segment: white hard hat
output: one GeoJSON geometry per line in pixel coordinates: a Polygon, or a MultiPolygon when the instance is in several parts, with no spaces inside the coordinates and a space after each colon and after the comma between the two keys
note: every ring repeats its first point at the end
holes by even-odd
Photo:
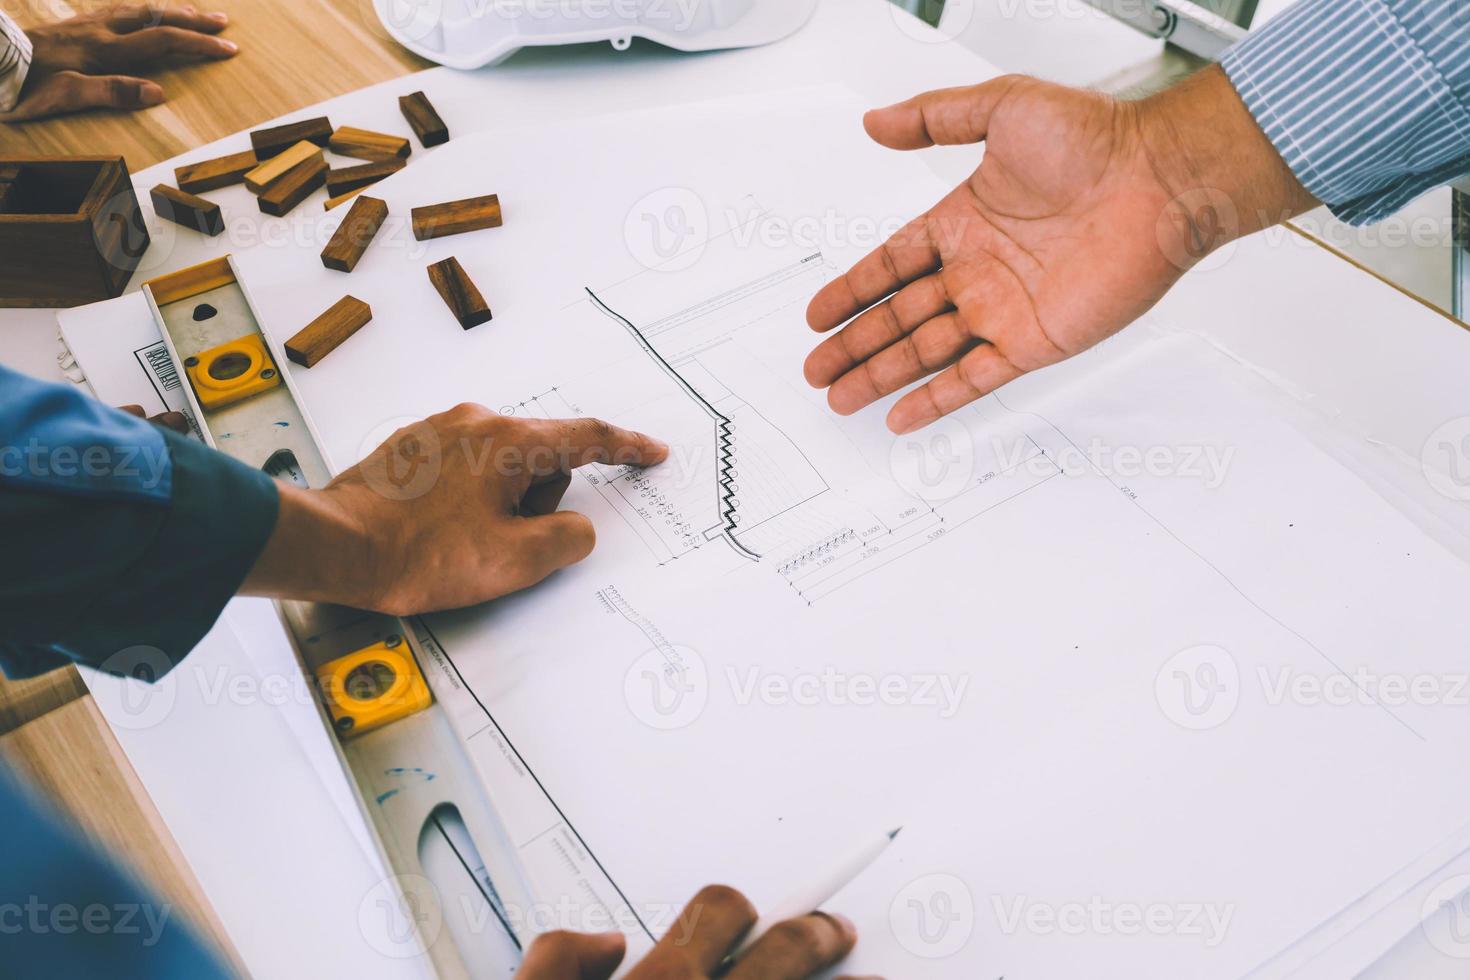
{"type": "Polygon", "coordinates": [[[694,51],[753,46],[774,42],[794,32],[809,20],[818,0],[372,0],[379,18],[393,38],[415,53],[446,66],[469,69],[497,62],[523,47],[606,41],[621,51],[636,37],[642,37],[679,50],[694,51]]]}

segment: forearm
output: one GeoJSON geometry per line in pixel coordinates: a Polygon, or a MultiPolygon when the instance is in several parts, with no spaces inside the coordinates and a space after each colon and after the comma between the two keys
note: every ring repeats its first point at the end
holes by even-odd
{"type": "Polygon", "coordinates": [[[1182,219],[1190,221],[1198,242],[1208,250],[1231,239],[1270,227],[1313,208],[1319,203],[1299,180],[1256,121],[1220,67],[1211,66],[1172,88],[1136,103],[1138,131],[1162,184],[1172,192],[1182,219]]]}
{"type": "Polygon", "coordinates": [[[371,573],[374,566],[371,538],[355,516],[335,501],[331,493],[281,486],[278,520],[260,555],[239,589],[244,594],[363,606],[372,604],[371,573]]]}

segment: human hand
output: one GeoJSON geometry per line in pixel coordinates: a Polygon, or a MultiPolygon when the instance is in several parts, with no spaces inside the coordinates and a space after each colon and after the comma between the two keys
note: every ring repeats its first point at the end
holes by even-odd
{"type": "Polygon", "coordinates": [[[571,481],[571,470],[591,462],[648,467],[665,460],[669,448],[657,440],[592,419],[558,421],[505,418],[479,405],[464,404],[402,429],[320,491],[282,485],[278,525],[241,589],[243,593],[336,603],[400,616],[466,606],[522,589],[587,556],[596,542],[592,523],[582,514],[557,509],[571,481]]]}
{"type": "Polygon", "coordinates": [[[180,412],[170,410],[148,418],[143,406],[135,404],[118,406],[121,411],[186,436],[190,428],[187,416],[180,412]]]}
{"type": "Polygon", "coordinates": [[[931,374],[929,382],[899,398],[888,415],[887,426],[899,434],[922,427],[1024,374],[1074,355],[1118,331],[1151,308],[1188,268],[1231,239],[1286,219],[1314,205],[1218,68],[1210,68],[1175,88],[1137,103],[1019,76],[1002,77],[979,86],[930,92],[864,117],[871,138],[895,150],[985,141],[985,156],[972,177],[815,295],[806,314],[812,329],[825,332],[856,318],[813,350],[805,362],[805,378],[815,387],[827,387],[832,410],[846,416],[931,374]]]}
{"type": "Polygon", "coordinates": [[[173,64],[222,59],[233,56],[238,48],[232,41],[215,37],[229,22],[224,13],[199,13],[191,6],[174,8],[139,5],[117,7],[104,13],[80,16],[27,30],[33,49],[32,63],[18,104],[10,112],[0,113],[0,121],[20,122],[93,108],[138,109],[161,103],[165,97],[160,86],[135,74],[173,64]]]}
{"type": "MultiPolygon", "coordinates": [[[[627,974],[627,980],[698,980],[718,976],[731,980],[805,980],[841,960],[853,947],[857,934],[849,921],[819,912],[776,924],[726,971],[721,971],[722,964],[756,920],[755,910],[740,892],[724,886],[707,886],[690,902],[654,949],[627,974]]],[[[624,956],[624,939],[620,933],[587,934],[556,932],[542,935],[530,946],[515,980],[607,980],[624,956]]]]}

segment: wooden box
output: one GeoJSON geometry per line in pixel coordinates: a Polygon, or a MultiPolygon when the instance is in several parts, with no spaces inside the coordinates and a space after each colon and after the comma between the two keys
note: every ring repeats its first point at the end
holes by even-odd
{"type": "Polygon", "coordinates": [[[124,159],[120,157],[34,158],[0,159],[0,307],[68,307],[118,296],[123,291],[149,243],[149,236],[124,159]]]}

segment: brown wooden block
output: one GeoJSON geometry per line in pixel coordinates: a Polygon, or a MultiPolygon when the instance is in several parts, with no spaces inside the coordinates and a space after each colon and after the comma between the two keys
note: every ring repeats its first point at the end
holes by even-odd
{"type": "Polygon", "coordinates": [[[219,235],[225,228],[219,205],[197,196],[160,183],[149,192],[155,213],[160,217],[211,236],[219,235]]]}
{"type": "Polygon", "coordinates": [[[120,157],[29,157],[0,160],[0,165],[16,167],[0,218],[0,306],[70,307],[120,295],[149,245],[148,231],[124,160],[120,157]]]}
{"type": "Polygon", "coordinates": [[[412,145],[407,138],[346,126],[335,129],[328,145],[332,152],[345,156],[370,160],[380,160],[409,157],[412,145]]]}
{"type": "Polygon", "coordinates": [[[405,160],[395,158],[340,168],[332,168],[327,171],[326,182],[329,195],[337,196],[383,179],[402,169],[405,165],[405,160]]]}
{"type": "Polygon", "coordinates": [[[276,155],[304,139],[324,148],[328,145],[333,129],[327,116],[310,119],[251,132],[250,136],[253,149],[259,159],[263,160],[276,155]]]}
{"type": "Polygon", "coordinates": [[[456,258],[450,257],[427,267],[429,279],[463,329],[467,330],[492,319],[492,314],[482,295],[456,258]]]}
{"type": "Polygon", "coordinates": [[[337,196],[329,197],[324,201],[324,210],[330,211],[339,205],[353,198],[367,189],[369,185],[365,185],[337,196]]]}
{"type": "Polygon", "coordinates": [[[256,194],[261,194],[272,184],[296,166],[314,157],[321,157],[322,152],[320,148],[309,141],[303,140],[254,167],[244,175],[243,179],[247,189],[256,194]]]}
{"type": "Polygon", "coordinates": [[[487,228],[497,227],[502,224],[502,216],[497,194],[414,208],[410,211],[415,239],[421,241],[487,228]]]}
{"type": "Polygon", "coordinates": [[[293,168],[275,182],[257,199],[260,210],[269,215],[282,216],[294,209],[304,198],[324,184],[328,165],[320,155],[316,155],[293,168]]]}
{"type": "Polygon", "coordinates": [[[450,137],[446,126],[423,92],[419,91],[399,98],[399,107],[423,146],[427,148],[447,142],[450,137]]]}
{"type": "Polygon", "coordinates": [[[189,193],[197,193],[235,184],[242,181],[246,173],[257,165],[259,161],[253,149],[242,152],[179,167],[175,169],[176,183],[179,189],[189,193]]]}
{"type": "Polygon", "coordinates": [[[388,215],[388,207],[383,200],[363,195],[355,201],[344,219],[338,226],[320,256],[325,268],[351,273],[388,215]]]}
{"type": "Polygon", "coordinates": [[[285,348],[289,361],[310,368],[371,320],[371,309],[367,304],[349,295],[344,297],[286,342],[285,348]]]}

